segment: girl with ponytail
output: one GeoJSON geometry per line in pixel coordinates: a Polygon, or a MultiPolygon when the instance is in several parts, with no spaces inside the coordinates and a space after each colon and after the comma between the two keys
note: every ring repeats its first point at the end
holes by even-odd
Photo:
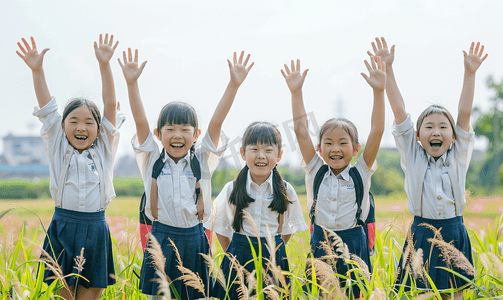
{"type": "Polygon", "coordinates": [[[261,243],[262,255],[262,266],[264,270],[268,269],[266,261],[275,262],[283,271],[289,271],[288,263],[285,246],[292,234],[308,229],[303,216],[302,210],[295,191],[291,185],[283,180],[276,167],[282,157],[281,136],[277,128],[268,122],[253,122],[245,131],[242,142],[241,155],[246,164],[235,180],[227,183],[213,204],[213,211],[215,215],[214,231],[222,247],[226,252],[221,267],[227,281],[226,286],[222,286],[218,281],[214,286],[212,296],[222,299],[239,299],[238,287],[236,275],[229,257],[233,256],[247,271],[251,272],[255,270],[255,264],[249,261],[253,259],[250,243],[258,254],[258,243],[261,243]],[[268,236],[274,237],[275,245],[266,246],[268,236]],[[269,253],[269,249],[274,249],[276,253],[269,253]]]}

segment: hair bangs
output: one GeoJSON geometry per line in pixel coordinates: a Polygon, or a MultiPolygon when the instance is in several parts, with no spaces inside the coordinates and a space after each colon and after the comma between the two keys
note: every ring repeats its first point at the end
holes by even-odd
{"type": "Polygon", "coordinates": [[[193,107],[186,103],[177,101],[169,103],[163,107],[159,116],[157,127],[156,129],[160,131],[163,126],[168,125],[183,125],[187,124],[194,127],[196,133],[198,130],[198,125],[197,116],[195,111],[193,107]]]}
{"type": "Polygon", "coordinates": [[[250,125],[245,132],[243,139],[242,146],[244,148],[248,145],[263,144],[272,145],[276,145],[281,152],[281,145],[282,143],[281,136],[277,128],[273,125],[269,123],[265,122],[255,122],[250,125]]]}

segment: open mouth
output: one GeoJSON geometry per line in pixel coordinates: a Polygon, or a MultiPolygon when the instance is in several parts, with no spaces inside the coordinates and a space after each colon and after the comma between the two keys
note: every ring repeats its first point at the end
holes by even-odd
{"type": "Polygon", "coordinates": [[[335,156],[330,156],[330,160],[335,161],[339,161],[343,159],[343,156],[337,155],[335,156]]]}
{"type": "Polygon", "coordinates": [[[438,140],[434,140],[430,141],[430,146],[433,148],[438,148],[442,146],[443,142],[438,140]]]}
{"type": "Polygon", "coordinates": [[[76,139],[80,141],[84,141],[87,140],[88,137],[86,136],[75,136],[76,139]]]}
{"type": "Polygon", "coordinates": [[[256,163],[255,166],[260,167],[265,167],[268,165],[264,163],[256,163]]]}
{"type": "Polygon", "coordinates": [[[184,144],[180,144],[176,143],[178,144],[171,144],[170,146],[176,150],[179,150],[183,148],[184,146],[184,144]]]}

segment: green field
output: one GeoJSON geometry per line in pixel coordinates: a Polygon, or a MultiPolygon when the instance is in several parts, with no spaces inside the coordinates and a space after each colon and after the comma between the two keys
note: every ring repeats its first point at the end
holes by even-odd
{"type": "MultiPolygon", "coordinates": [[[[0,200],[1,211],[12,210],[0,219],[0,291],[4,300],[17,294],[22,298],[23,293],[32,299],[46,298],[50,299],[55,292],[44,284],[37,284],[37,261],[44,236],[39,217],[45,229],[49,225],[54,209],[53,199],[44,198],[36,200],[0,200]]],[[[467,290],[465,299],[473,299],[503,296],[503,261],[501,257],[503,225],[498,221],[503,210],[503,202],[501,197],[468,197],[464,218],[472,241],[476,278],[473,284],[478,288],[467,290]]],[[[393,292],[394,273],[397,261],[401,255],[401,250],[412,216],[408,211],[405,196],[376,197],[376,214],[378,234],[378,241],[376,245],[376,254],[372,256],[373,274],[366,286],[371,288],[363,296],[379,299],[395,298],[408,299],[416,298],[418,291],[398,295],[393,292]]],[[[137,287],[138,281],[133,271],[139,272],[142,260],[142,254],[137,230],[139,197],[119,197],[113,200],[106,213],[113,239],[117,278],[118,283],[107,289],[102,299],[147,299],[144,295],[140,294],[137,287]]],[[[309,233],[306,231],[293,237],[287,247],[291,269],[292,283],[291,298],[315,299],[304,293],[301,286],[306,282],[305,267],[305,260],[309,251],[309,233]]],[[[319,282],[320,297],[328,299],[333,298],[328,287],[319,282]]],[[[221,249],[214,238],[212,247],[215,253],[214,260],[218,265],[221,259],[221,249]]],[[[299,195],[306,220],[308,211],[305,195],[299,195]]],[[[314,296],[317,291],[310,291],[314,296]]]]}

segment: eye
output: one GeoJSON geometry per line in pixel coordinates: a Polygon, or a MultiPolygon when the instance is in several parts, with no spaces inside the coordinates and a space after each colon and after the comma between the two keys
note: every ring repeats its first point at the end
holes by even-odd
{"type": "Polygon", "coordinates": [[[333,143],[328,142],[325,142],[325,145],[331,145],[333,143]]]}

